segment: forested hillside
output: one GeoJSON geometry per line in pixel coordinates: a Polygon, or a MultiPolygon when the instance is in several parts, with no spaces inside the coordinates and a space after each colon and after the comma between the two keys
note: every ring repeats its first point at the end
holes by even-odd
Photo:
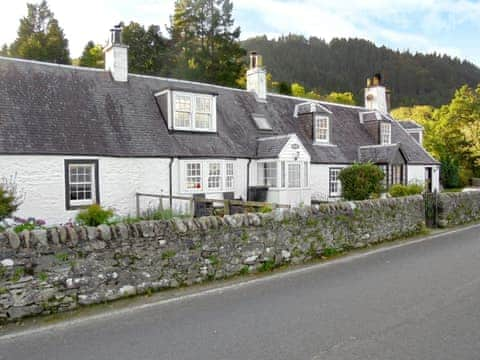
{"type": "Polygon", "coordinates": [[[362,96],[366,78],[378,72],[382,73],[386,85],[392,92],[392,107],[426,104],[436,106],[448,103],[458,88],[466,84],[475,87],[480,81],[480,69],[471,63],[446,56],[434,54],[428,55],[405,52],[393,51],[385,47],[378,47],[369,41],[358,39],[334,39],[329,43],[314,37],[307,39],[302,36],[291,35],[270,41],[265,36],[252,38],[242,42],[242,46],[249,51],[257,51],[264,56],[264,63],[275,81],[282,81],[290,83],[298,82],[310,89],[314,89],[321,93],[352,91],[356,95],[358,103],[363,103],[362,96]]]}

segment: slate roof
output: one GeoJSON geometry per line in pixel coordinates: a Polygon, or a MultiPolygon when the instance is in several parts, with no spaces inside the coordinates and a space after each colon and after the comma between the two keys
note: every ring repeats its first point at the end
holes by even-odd
{"type": "Polygon", "coordinates": [[[290,139],[289,134],[284,136],[279,136],[267,138],[261,138],[257,140],[257,149],[256,156],[259,158],[276,158],[280,153],[290,139]]]}
{"type": "MultiPolygon", "coordinates": [[[[392,163],[395,159],[401,149],[403,154],[403,150],[400,144],[391,144],[393,145],[375,146],[368,146],[359,148],[359,160],[362,162],[368,162],[388,164],[392,163]]],[[[407,163],[409,160],[407,156],[407,163]]]]}
{"type": "Polygon", "coordinates": [[[417,129],[422,130],[423,128],[423,127],[412,120],[402,120],[398,122],[403,128],[408,130],[413,129],[417,129]]]}
{"type": "MultiPolygon", "coordinates": [[[[114,82],[109,72],[98,70],[50,64],[0,57],[0,154],[45,154],[91,156],[136,157],[200,157],[253,158],[257,156],[257,139],[267,135],[256,127],[251,114],[265,114],[273,127],[268,136],[296,133],[311,156],[312,163],[333,163],[340,164],[358,161],[358,147],[376,143],[359,120],[359,112],[365,112],[365,108],[318,102],[331,113],[332,125],[331,146],[313,145],[311,140],[305,136],[300,122],[294,116],[295,105],[311,100],[268,94],[266,103],[257,102],[254,95],[247,91],[185,81],[136,75],[129,75],[128,83],[114,82]],[[153,95],[166,88],[178,88],[217,94],[217,134],[169,131],[153,95]]],[[[401,143],[411,163],[432,164],[437,162],[394,120],[392,126],[392,142],[401,143]]]]}

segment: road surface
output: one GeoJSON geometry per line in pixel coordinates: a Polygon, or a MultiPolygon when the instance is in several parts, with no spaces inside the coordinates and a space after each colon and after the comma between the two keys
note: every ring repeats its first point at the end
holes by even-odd
{"type": "Polygon", "coordinates": [[[244,284],[163,302],[138,309],[131,308],[126,311],[91,319],[58,325],[51,325],[45,330],[31,329],[16,335],[0,335],[0,359],[125,360],[153,359],[204,360],[241,360],[256,359],[267,360],[392,359],[438,360],[445,359],[480,359],[480,225],[421,241],[388,249],[382,249],[323,265],[318,265],[289,273],[283,273],[244,284]]]}

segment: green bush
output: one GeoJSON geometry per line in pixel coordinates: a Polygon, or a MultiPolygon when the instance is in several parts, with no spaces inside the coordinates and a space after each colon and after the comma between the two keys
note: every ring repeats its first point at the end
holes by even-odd
{"type": "Polygon", "coordinates": [[[108,224],[110,219],[114,216],[114,212],[109,209],[103,209],[99,204],[93,204],[87,208],[82,210],[78,213],[76,217],[76,221],[81,225],[92,226],[97,226],[103,224],[108,224]]]}
{"type": "Polygon", "coordinates": [[[408,185],[396,184],[392,186],[391,186],[389,190],[389,192],[390,196],[395,197],[401,197],[415,195],[420,194],[424,191],[424,187],[422,185],[418,184],[410,184],[408,185]]]}
{"type": "Polygon", "coordinates": [[[442,185],[446,188],[457,188],[461,187],[460,170],[459,166],[458,161],[450,156],[444,156],[441,160],[441,167],[440,178],[442,185]]]}
{"type": "Polygon", "coordinates": [[[19,207],[22,200],[20,195],[18,194],[17,189],[15,182],[15,177],[10,179],[2,179],[2,182],[0,184],[0,220],[4,219],[11,216],[19,207]]]}
{"type": "Polygon", "coordinates": [[[377,166],[371,163],[360,164],[358,163],[346,168],[345,168],[340,172],[339,176],[342,186],[342,195],[345,200],[363,200],[371,198],[372,195],[380,193],[383,185],[381,183],[385,176],[382,170],[377,166]]]}

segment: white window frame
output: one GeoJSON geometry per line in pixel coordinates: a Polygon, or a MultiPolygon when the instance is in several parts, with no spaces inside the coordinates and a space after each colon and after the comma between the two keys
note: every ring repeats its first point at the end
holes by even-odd
{"type": "MultiPolygon", "coordinates": [[[[267,186],[270,188],[277,188],[279,185],[279,178],[278,174],[279,166],[279,162],[275,160],[276,161],[261,161],[257,162],[257,185],[260,186],[267,186]],[[275,166],[274,174],[275,174],[274,180],[274,184],[266,180],[267,179],[273,179],[273,177],[271,176],[265,176],[265,174],[269,172],[267,171],[269,170],[265,169],[265,164],[271,165],[271,167],[275,166]],[[260,173],[260,166],[262,167],[262,171],[260,173]]],[[[272,170],[270,170],[271,174],[272,170]]]]}
{"type": "MultiPolygon", "coordinates": [[[[169,109],[169,113],[171,116],[171,122],[169,122],[171,129],[182,131],[207,132],[216,132],[216,96],[212,95],[204,94],[198,94],[185,92],[173,91],[171,94],[171,98],[169,107],[171,107],[171,112],[169,109]],[[177,120],[177,111],[175,107],[176,103],[177,96],[186,97],[190,99],[191,108],[190,115],[190,122],[189,126],[176,126],[177,120]],[[210,99],[210,107],[211,111],[210,116],[210,123],[208,128],[196,127],[197,102],[198,99],[210,99]]],[[[200,114],[207,114],[209,113],[197,111],[200,114]]]]}
{"type": "Polygon", "coordinates": [[[227,161],[226,163],[225,161],[225,189],[228,190],[234,189],[235,185],[235,166],[233,162],[231,162],[227,161]]]}
{"type": "Polygon", "coordinates": [[[203,163],[200,161],[187,161],[184,165],[184,173],[183,188],[184,188],[186,192],[202,192],[204,188],[203,179],[203,163]],[[189,166],[192,165],[198,165],[199,174],[189,173],[189,166]],[[194,179],[199,177],[200,181],[199,182],[195,181],[191,183],[196,185],[193,188],[188,186],[190,179],[194,179]],[[199,186],[198,188],[196,184],[200,185],[199,186]]]}
{"type": "Polygon", "coordinates": [[[222,160],[204,159],[190,159],[188,160],[180,160],[179,170],[181,174],[179,180],[180,184],[179,185],[180,192],[187,193],[221,193],[227,191],[233,191],[235,188],[235,177],[236,173],[235,166],[236,162],[235,161],[220,159],[222,160]],[[188,169],[190,164],[198,164],[200,169],[200,175],[192,176],[188,176],[188,169]],[[189,188],[187,187],[190,177],[200,177],[200,188],[189,188]],[[220,171],[220,175],[212,175],[210,171],[210,166],[218,163],[220,171]],[[208,180],[212,177],[218,178],[219,187],[211,187],[211,182],[208,180]],[[229,166],[231,171],[228,170],[229,166]]]}
{"type": "Polygon", "coordinates": [[[302,167],[300,162],[289,162],[287,166],[288,180],[288,188],[291,189],[298,189],[302,187],[301,177],[302,171],[302,167]],[[292,176],[291,168],[293,168],[294,166],[297,170],[298,168],[298,173],[294,176],[292,176]],[[293,183],[293,180],[295,180],[295,183],[293,183]]]}
{"type": "Polygon", "coordinates": [[[326,144],[330,143],[330,119],[328,116],[322,115],[315,115],[314,120],[314,142],[317,143],[322,144],[326,144]],[[319,138],[318,134],[319,130],[325,130],[326,134],[326,138],[319,138]],[[326,127],[320,127],[320,121],[325,121],[326,123],[326,127]]]}
{"type": "Polygon", "coordinates": [[[76,162],[73,160],[68,160],[67,167],[68,184],[67,191],[68,200],[67,203],[69,209],[88,206],[94,204],[98,202],[98,192],[97,185],[98,181],[97,176],[97,162],[93,162],[83,161],[76,162]],[[72,185],[75,186],[87,185],[90,186],[90,199],[85,199],[77,200],[71,198],[72,192],[72,185]],[[72,181],[72,168],[88,168],[90,171],[90,181],[72,181]]]}
{"type": "Polygon", "coordinates": [[[221,191],[223,188],[222,180],[223,178],[223,163],[220,161],[207,161],[206,164],[206,189],[213,191],[221,191]],[[219,186],[212,186],[213,182],[219,186]],[[212,170],[216,170],[214,174],[212,170]],[[215,166],[217,169],[213,169],[215,166]]]}
{"type": "Polygon", "coordinates": [[[391,144],[391,123],[385,122],[381,122],[380,127],[380,136],[381,144],[383,145],[387,145],[391,144]]]}
{"type": "Polygon", "coordinates": [[[303,181],[304,188],[308,188],[310,184],[309,175],[310,171],[309,170],[309,163],[308,161],[304,161],[303,163],[304,169],[304,183],[303,181]]]}
{"type": "Polygon", "coordinates": [[[340,173],[342,170],[342,168],[329,168],[329,197],[341,197],[342,192],[342,188],[340,179],[338,177],[340,173]]]}

